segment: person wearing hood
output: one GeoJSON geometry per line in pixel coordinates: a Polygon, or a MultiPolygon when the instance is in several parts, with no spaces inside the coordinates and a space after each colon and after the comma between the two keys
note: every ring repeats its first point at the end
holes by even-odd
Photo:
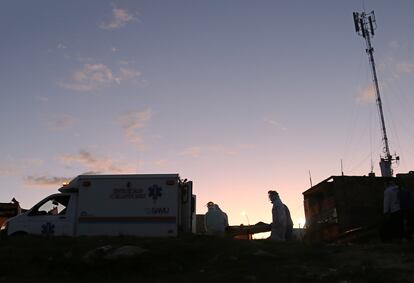
{"type": "Polygon", "coordinates": [[[217,211],[219,211],[222,216],[222,220],[225,227],[225,229],[228,225],[229,227],[228,219],[228,215],[222,210],[221,209],[218,205],[219,204],[215,204],[215,209],[216,207],[217,211]]]}
{"type": "Polygon", "coordinates": [[[273,205],[272,210],[272,214],[271,235],[269,239],[279,241],[286,241],[286,235],[288,220],[285,206],[280,199],[279,194],[275,191],[269,191],[268,193],[269,199],[273,205]]]}
{"type": "Polygon", "coordinates": [[[205,215],[205,226],[206,234],[210,235],[223,236],[225,232],[225,230],[228,225],[228,223],[226,226],[226,218],[221,210],[217,205],[210,201],[207,204],[208,211],[205,215]]]}

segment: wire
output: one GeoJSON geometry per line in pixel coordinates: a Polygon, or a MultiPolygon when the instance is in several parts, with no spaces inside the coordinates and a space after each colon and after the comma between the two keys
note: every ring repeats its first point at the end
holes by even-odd
{"type": "Polygon", "coordinates": [[[358,170],[356,169],[359,169],[362,165],[362,164],[368,160],[370,156],[370,153],[367,154],[367,155],[362,158],[358,164],[353,167],[350,171],[353,172],[358,170]]]}
{"type": "MultiPolygon", "coordinates": [[[[357,127],[363,124],[362,123],[361,106],[359,102],[352,101],[352,112],[349,116],[348,124],[345,132],[346,136],[344,144],[343,156],[351,168],[356,158],[354,154],[356,150],[355,147],[360,145],[361,137],[359,129],[357,127]],[[356,138],[359,137],[359,140],[356,138]]],[[[365,75],[365,81],[368,79],[369,75],[368,76],[369,71],[367,67],[364,63],[365,54],[361,51],[356,72],[354,72],[353,85],[362,85],[361,73],[365,75]]]]}
{"type": "MultiPolygon", "coordinates": [[[[390,112],[389,107],[385,107],[386,112],[389,117],[389,119],[391,122],[391,132],[392,132],[396,142],[397,146],[400,149],[401,155],[402,153],[404,157],[404,151],[402,146],[401,145],[401,144],[398,132],[396,125],[395,120],[393,116],[391,110],[390,112]]],[[[385,96],[385,102],[386,100],[388,106],[389,102],[388,104],[388,98],[389,97],[385,96]]],[[[406,164],[405,163],[402,159],[403,166],[404,168],[406,164]]]]}
{"type": "MultiPolygon", "coordinates": [[[[401,140],[398,133],[395,129],[404,130],[401,132],[405,135],[405,139],[409,140],[414,138],[414,135],[412,131],[412,127],[407,122],[413,120],[412,112],[410,108],[411,102],[408,98],[406,92],[402,90],[401,85],[401,79],[395,71],[391,68],[390,72],[392,77],[386,85],[388,88],[388,93],[392,93],[394,99],[391,101],[399,103],[394,108],[400,110],[396,113],[403,113],[405,119],[401,119],[401,115],[399,119],[396,124],[395,119],[391,120],[393,128],[391,129],[394,136],[395,134],[399,153],[404,157],[400,161],[402,166],[401,167],[402,170],[407,171],[408,167],[406,161],[408,159],[408,155],[406,153],[412,154],[410,150],[407,150],[407,148],[403,148],[401,144],[401,140]],[[398,128],[394,126],[398,124],[398,128]]],[[[393,116],[390,117],[393,118],[393,116]]]]}
{"type": "Polygon", "coordinates": [[[373,153],[372,140],[373,142],[372,135],[372,111],[369,111],[369,129],[370,145],[370,149],[371,161],[370,172],[373,172],[373,153]]]}

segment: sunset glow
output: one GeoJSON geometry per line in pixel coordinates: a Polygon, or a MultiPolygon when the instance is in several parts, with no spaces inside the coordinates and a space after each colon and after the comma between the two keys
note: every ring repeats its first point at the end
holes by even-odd
{"type": "MultiPolygon", "coordinates": [[[[14,196],[24,208],[29,208],[48,195],[56,192],[61,184],[80,174],[175,173],[194,182],[194,192],[197,196],[197,213],[205,213],[207,202],[212,201],[228,214],[230,225],[254,224],[260,221],[270,223],[272,206],[267,195],[268,190],[276,190],[290,210],[295,227],[304,227],[303,191],[332,175],[341,175],[341,159],[345,175],[367,175],[373,162],[376,175],[380,175],[378,165],[382,142],[375,102],[372,98],[372,81],[363,41],[354,32],[352,12],[362,10],[361,0],[338,1],[306,0],[280,1],[214,0],[202,1],[4,1],[0,13],[2,39],[0,77],[1,92],[0,124],[3,131],[0,152],[0,202],[9,202],[14,196]]],[[[396,173],[414,170],[413,130],[414,32],[413,1],[365,0],[365,8],[375,11],[378,23],[377,33],[373,39],[391,150],[402,157],[396,173]]]]}

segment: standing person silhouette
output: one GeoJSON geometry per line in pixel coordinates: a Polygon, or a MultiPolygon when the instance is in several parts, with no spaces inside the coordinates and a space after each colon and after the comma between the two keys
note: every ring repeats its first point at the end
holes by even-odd
{"type": "Polygon", "coordinates": [[[403,216],[401,208],[401,190],[394,180],[389,180],[388,185],[384,191],[384,218],[385,223],[383,239],[386,241],[391,241],[394,239],[401,240],[403,233],[403,216]]]}
{"type": "Polygon", "coordinates": [[[286,210],[285,206],[280,199],[279,195],[276,191],[270,190],[268,193],[269,199],[273,205],[272,210],[272,214],[271,235],[269,239],[279,241],[285,241],[286,239],[287,222],[288,222],[286,210]]]}
{"type": "Polygon", "coordinates": [[[207,234],[210,235],[220,236],[224,236],[227,225],[228,227],[228,222],[227,215],[214,203],[210,201],[207,204],[208,211],[205,215],[205,229],[207,234]]]}

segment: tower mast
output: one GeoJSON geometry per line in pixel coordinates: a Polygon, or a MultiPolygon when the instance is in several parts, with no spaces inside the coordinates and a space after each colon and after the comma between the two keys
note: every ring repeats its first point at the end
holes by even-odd
{"type": "Polygon", "coordinates": [[[374,86],[376,97],[376,102],[380,119],[382,136],[383,146],[383,154],[380,159],[380,163],[381,175],[384,177],[391,177],[393,174],[392,166],[392,162],[400,159],[397,155],[394,159],[390,153],[388,139],[386,130],[381,98],[380,93],[376,71],[375,63],[373,53],[374,53],[374,49],[371,44],[371,39],[374,35],[374,31],[376,28],[376,24],[374,10],[369,13],[363,12],[362,13],[354,12],[353,15],[356,33],[361,36],[365,39],[366,45],[366,52],[368,55],[372,73],[374,86]]]}

